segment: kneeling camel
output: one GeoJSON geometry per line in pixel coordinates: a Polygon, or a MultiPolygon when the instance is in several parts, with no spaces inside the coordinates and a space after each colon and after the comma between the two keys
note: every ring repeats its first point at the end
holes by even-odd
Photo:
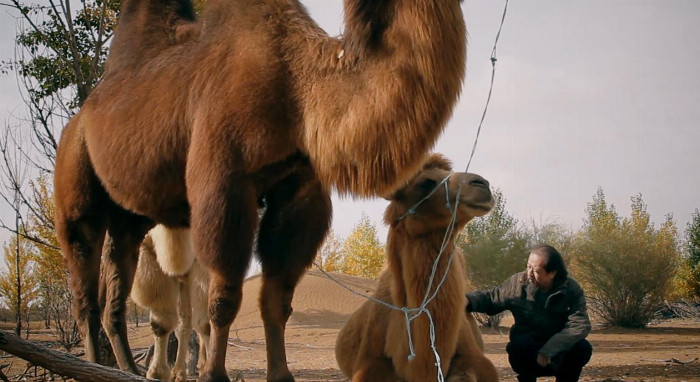
{"type": "MultiPolygon", "coordinates": [[[[398,307],[419,308],[427,295],[437,294],[426,306],[434,323],[435,345],[440,361],[440,367],[447,381],[497,381],[498,377],[494,366],[483,354],[483,342],[474,318],[465,314],[466,299],[465,268],[463,254],[455,245],[456,235],[472,217],[485,215],[493,207],[493,199],[487,181],[475,174],[451,172],[450,163],[441,155],[433,155],[426,163],[421,172],[391,196],[391,202],[385,211],[384,220],[390,226],[387,242],[388,267],[380,277],[374,298],[398,307]],[[430,283],[430,275],[437,260],[434,282],[430,283]],[[444,276],[444,282],[438,291],[434,291],[444,276]],[[445,236],[452,223],[451,235],[445,236]],[[445,250],[439,257],[441,246],[445,250]]],[[[354,381],[428,381],[437,379],[436,357],[430,342],[430,321],[424,313],[412,321],[410,329],[415,357],[409,360],[411,353],[406,327],[406,317],[402,311],[394,310],[372,301],[367,301],[352,315],[339,334],[336,345],[336,357],[341,370],[354,381]]]]}

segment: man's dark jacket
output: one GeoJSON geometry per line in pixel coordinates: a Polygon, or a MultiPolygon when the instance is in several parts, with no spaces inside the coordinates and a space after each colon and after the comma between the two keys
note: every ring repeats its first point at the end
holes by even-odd
{"type": "Polygon", "coordinates": [[[525,272],[520,272],[506,280],[502,285],[490,290],[472,292],[467,294],[469,301],[468,311],[479,312],[491,315],[507,310],[512,312],[515,322],[511,329],[511,336],[523,333],[530,333],[536,339],[546,342],[539,352],[551,358],[560,353],[567,351],[577,342],[587,336],[590,331],[591,326],[587,312],[583,290],[577,282],[570,277],[552,288],[551,292],[546,298],[546,302],[543,307],[536,303],[537,288],[526,281],[525,272]]]}

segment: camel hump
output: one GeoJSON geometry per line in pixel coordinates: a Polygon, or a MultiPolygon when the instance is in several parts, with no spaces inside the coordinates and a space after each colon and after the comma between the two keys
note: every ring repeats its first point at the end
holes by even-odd
{"type": "Polygon", "coordinates": [[[177,276],[186,274],[192,267],[195,258],[191,241],[190,230],[186,228],[169,228],[162,225],[156,225],[150,232],[157,260],[163,272],[171,276],[177,276]]]}
{"type": "Polygon", "coordinates": [[[119,17],[110,49],[110,54],[105,65],[105,75],[107,76],[119,68],[126,68],[143,65],[144,60],[149,60],[162,53],[170,47],[196,39],[199,35],[199,28],[196,22],[196,14],[191,0],[122,0],[119,17]]]}
{"type": "Polygon", "coordinates": [[[120,15],[120,19],[135,17],[156,17],[160,20],[176,21],[181,20],[194,21],[196,16],[192,0],[123,0],[121,4],[120,15]]]}

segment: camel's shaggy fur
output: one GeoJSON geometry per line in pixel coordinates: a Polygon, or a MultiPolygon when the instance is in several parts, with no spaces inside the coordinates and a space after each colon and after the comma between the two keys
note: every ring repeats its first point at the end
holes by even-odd
{"type": "MultiPolygon", "coordinates": [[[[494,381],[498,379],[497,372],[492,364],[483,354],[483,344],[479,330],[473,317],[465,314],[466,299],[465,265],[462,252],[455,245],[456,235],[471,218],[487,213],[494,204],[487,182],[477,175],[451,172],[450,164],[442,156],[434,155],[425,165],[422,171],[405,186],[393,195],[385,213],[385,222],[390,226],[387,243],[388,267],[380,277],[374,297],[398,307],[418,308],[427,292],[433,265],[437,260],[436,276],[429,293],[434,293],[436,286],[446,272],[446,278],[437,295],[426,307],[433,318],[436,338],[435,343],[447,381],[494,381]],[[445,251],[438,261],[438,255],[448,228],[458,196],[459,200],[454,229],[446,241],[445,251]],[[415,208],[415,213],[404,215],[425,196],[429,197],[415,208]],[[450,180],[428,196],[447,175],[450,180]],[[450,265],[449,258],[453,251],[454,255],[450,265]]],[[[389,308],[372,301],[367,301],[349,319],[339,334],[336,345],[336,357],[341,370],[354,381],[428,381],[437,379],[436,359],[430,344],[429,318],[424,314],[412,321],[411,330],[416,359],[408,360],[410,353],[404,313],[389,308]]]]}
{"type": "Polygon", "coordinates": [[[199,20],[195,22],[190,0],[123,0],[103,79],[65,130],[59,145],[55,176],[57,233],[71,273],[76,317],[85,334],[87,359],[98,360],[95,344],[100,322],[96,291],[100,255],[106,231],[107,302],[102,320],[121,368],[136,371],[126,336],[123,305],[132,283],[140,241],[156,222],[172,228],[191,227],[193,247],[198,260],[210,273],[208,307],[211,325],[210,353],[199,381],[228,381],[224,362],[229,328],[240,306],[242,282],[251,257],[254,232],[259,229],[258,253],[262,263],[264,284],[260,299],[267,344],[268,381],[293,381],[287,366],[284,333],[295,285],[312,260],[327,231],[331,215],[330,189],[357,196],[384,195],[413,175],[443,129],[460,92],[466,62],[466,31],[459,0],[345,0],[345,31],[341,39],[329,37],[315,24],[298,0],[208,0],[199,20]],[[261,220],[256,213],[259,203],[267,207],[261,220]]]}
{"type": "Polygon", "coordinates": [[[197,333],[200,343],[198,364],[201,368],[206,360],[206,344],[208,343],[210,326],[206,312],[207,307],[208,273],[195,261],[191,247],[189,229],[168,229],[161,225],[157,225],[147,235],[141,245],[140,254],[131,294],[132,300],[143,308],[150,309],[150,318],[154,339],[154,355],[146,376],[150,379],[158,379],[162,381],[171,381],[174,376],[176,382],[187,381],[187,358],[190,347],[190,335],[193,328],[197,333]],[[174,329],[178,342],[177,356],[171,372],[167,362],[167,346],[169,335],[174,329]]]}

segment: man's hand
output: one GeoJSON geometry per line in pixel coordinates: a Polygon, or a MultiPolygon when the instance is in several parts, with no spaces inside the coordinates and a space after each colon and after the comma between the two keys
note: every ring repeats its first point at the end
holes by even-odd
{"type": "Polygon", "coordinates": [[[551,363],[551,358],[540,353],[538,353],[537,362],[541,367],[545,367],[551,363]]]}

